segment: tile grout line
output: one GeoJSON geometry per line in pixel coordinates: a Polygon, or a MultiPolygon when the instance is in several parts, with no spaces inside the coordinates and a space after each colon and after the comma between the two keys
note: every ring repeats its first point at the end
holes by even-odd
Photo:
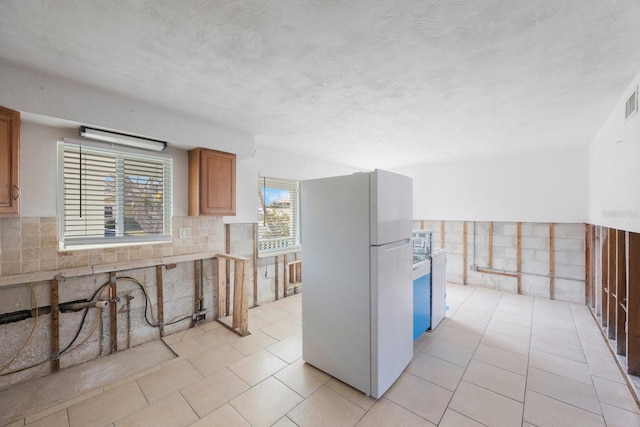
{"type": "Polygon", "coordinates": [[[587,356],[584,352],[584,347],[582,342],[582,338],[580,336],[577,332],[578,329],[576,319],[573,310],[569,307],[573,321],[580,344],[581,349],[584,357],[585,362],[586,362],[590,377],[592,386],[594,390],[596,398],[598,402],[598,406],[600,410],[601,416],[606,426],[606,420],[604,416],[604,412],[602,407],[602,403],[593,379],[594,375],[592,374],[591,369],[589,365],[587,356]]]}
{"type": "Polygon", "coordinates": [[[596,324],[596,327],[605,343],[605,344],[608,349],[626,384],[630,392],[632,397],[640,410],[640,396],[636,392],[627,375],[624,371],[622,366],[617,356],[614,351],[612,346],[608,339],[605,335],[603,329],[599,326],[596,315],[589,305],[587,305],[593,319],[596,324]]]}

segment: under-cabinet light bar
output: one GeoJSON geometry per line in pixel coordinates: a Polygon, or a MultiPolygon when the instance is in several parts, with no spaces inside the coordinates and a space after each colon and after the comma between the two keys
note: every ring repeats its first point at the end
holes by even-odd
{"type": "Polygon", "coordinates": [[[91,128],[83,126],[80,129],[80,135],[86,138],[128,146],[141,149],[160,152],[166,149],[167,143],[163,141],[156,140],[108,131],[91,128]]]}

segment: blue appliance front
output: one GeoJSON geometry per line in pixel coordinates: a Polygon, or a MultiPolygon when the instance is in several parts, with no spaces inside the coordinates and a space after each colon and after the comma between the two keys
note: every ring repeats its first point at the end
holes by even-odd
{"type": "Polygon", "coordinates": [[[429,273],[413,279],[413,304],[414,308],[413,325],[413,337],[414,341],[420,337],[423,333],[431,327],[431,276],[429,273]]]}

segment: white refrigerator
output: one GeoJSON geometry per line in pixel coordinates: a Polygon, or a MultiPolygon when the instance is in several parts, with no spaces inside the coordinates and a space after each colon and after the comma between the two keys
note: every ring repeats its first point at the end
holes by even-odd
{"type": "Polygon", "coordinates": [[[369,173],[357,173],[352,175],[303,181],[301,188],[302,210],[302,247],[304,262],[304,279],[302,299],[303,360],[372,397],[379,399],[401,374],[413,357],[413,332],[412,247],[412,180],[408,177],[380,170],[369,173]]]}

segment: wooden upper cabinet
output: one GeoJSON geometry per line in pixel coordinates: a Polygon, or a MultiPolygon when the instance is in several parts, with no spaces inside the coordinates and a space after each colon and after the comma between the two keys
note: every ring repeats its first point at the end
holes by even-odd
{"type": "Polygon", "coordinates": [[[236,155],[202,148],[196,148],[188,152],[189,158],[189,216],[210,215],[223,215],[232,216],[236,214],[236,155]]]}
{"type": "Polygon", "coordinates": [[[15,216],[19,215],[20,198],[19,171],[20,116],[19,112],[2,107],[0,107],[0,216],[15,216]]]}

